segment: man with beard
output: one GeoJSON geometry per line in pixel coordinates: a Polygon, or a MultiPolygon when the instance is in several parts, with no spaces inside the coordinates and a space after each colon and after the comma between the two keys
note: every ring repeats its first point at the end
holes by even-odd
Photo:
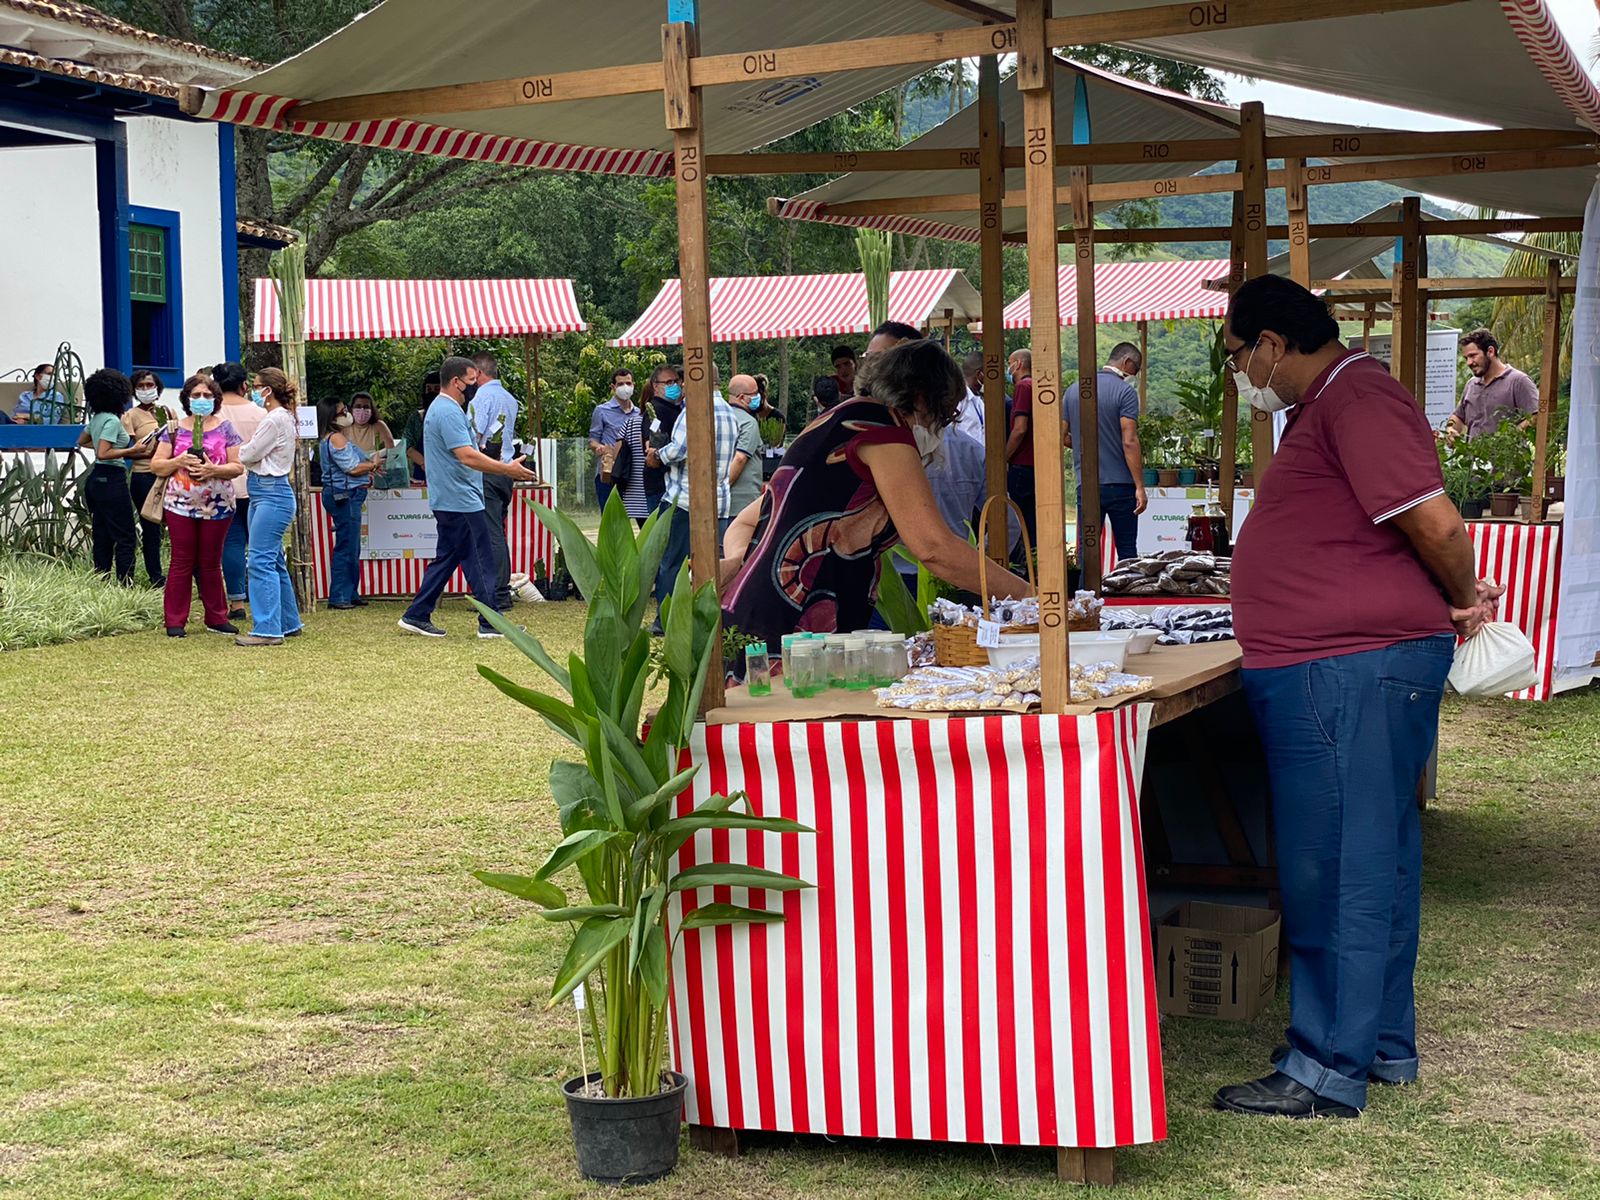
{"type": "Polygon", "coordinates": [[[1495,432],[1506,419],[1527,419],[1539,411],[1538,387],[1529,376],[1500,359],[1498,340],[1490,330],[1480,327],[1459,339],[1463,356],[1473,377],[1465,385],[1460,403],[1447,422],[1447,434],[1453,438],[1465,434],[1470,441],[1495,432]]]}

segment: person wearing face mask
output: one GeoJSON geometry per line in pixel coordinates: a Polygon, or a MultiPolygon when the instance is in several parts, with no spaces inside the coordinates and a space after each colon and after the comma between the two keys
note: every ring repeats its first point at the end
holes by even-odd
{"type": "MultiPolygon", "coordinates": [[[[649,447],[658,451],[669,443],[682,409],[682,388],[678,371],[670,365],[661,364],[651,372],[647,401],[649,410],[644,417],[645,435],[649,447]]],[[[660,466],[651,466],[647,461],[644,472],[644,488],[648,510],[653,511],[659,508],[666,490],[667,470],[660,466]]]]}
{"type": "MultiPolygon", "coordinates": [[[[1139,396],[1131,381],[1143,366],[1139,349],[1126,341],[1115,345],[1104,367],[1097,374],[1098,491],[1103,520],[1110,522],[1118,560],[1137,557],[1138,517],[1148,505],[1143,478],[1142,447],[1138,436],[1139,396]]],[[[1063,415],[1068,425],[1078,487],[1077,508],[1082,513],[1082,451],[1080,401],[1077,386],[1063,387],[1063,415]]],[[[1080,547],[1084,541],[1081,527],[1078,536],[1080,547]]]]}
{"type": "MultiPolygon", "coordinates": [[[[473,427],[479,449],[492,458],[508,464],[515,456],[517,427],[520,409],[518,402],[500,381],[497,357],[487,350],[473,355],[476,389],[469,397],[468,418],[473,427]]],[[[514,498],[514,486],[510,476],[489,474],[482,477],[485,515],[490,535],[491,555],[495,565],[498,583],[495,597],[489,602],[501,612],[509,611],[514,601],[510,585],[510,559],[506,528],[507,513],[514,498]]]]}
{"type": "Polygon", "coordinates": [[[251,398],[260,397],[265,416],[252,440],[239,449],[239,460],[249,469],[254,497],[249,513],[252,549],[248,560],[249,598],[253,627],[250,633],[236,637],[236,644],[245,647],[276,646],[301,633],[301,622],[284,549],[284,537],[295,517],[297,502],[290,479],[298,433],[295,417],[296,390],[281,370],[268,367],[257,373],[251,398]]]}
{"type": "Polygon", "coordinates": [[[328,609],[343,610],[366,606],[368,602],[359,596],[361,515],[379,462],[356,445],[351,432],[355,423],[348,406],[340,401],[326,400],[318,402],[319,452],[324,507],[332,523],[333,543],[331,555],[328,609]]]}
{"type": "MultiPolygon", "coordinates": [[[[246,562],[249,545],[249,495],[248,476],[243,474],[235,480],[236,518],[230,525],[223,551],[223,570],[229,609],[229,619],[236,622],[246,617],[244,606],[248,590],[246,562]]],[[[223,362],[212,368],[211,379],[219,399],[219,412],[243,443],[252,440],[265,418],[265,411],[248,387],[248,373],[241,362],[223,362]]]]}
{"type": "Polygon", "coordinates": [[[1431,428],[1416,400],[1369,354],[1344,348],[1325,302],[1289,279],[1263,275],[1245,282],[1231,298],[1223,339],[1240,398],[1259,411],[1288,413],[1278,452],[1259,480],[1255,504],[1239,532],[1232,562],[1233,625],[1243,654],[1243,687],[1264,746],[1272,798],[1284,931],[1292,968],[1290,1026],[1267,1077],[1218,1091],[1217,1107],[1254,1116],[1355,1117],[1366,1104],[1369,1082],[1406,1083],[1418,1077],[1413,976],[1417,952],[1422,860],[1416,788],[1435,741],[1441,697],[1459,636],[1470,639],[1492,615],[1501,589],[1477,578],[1472,541],[1444,489],[1431,428]]]}
{"type": "Polygon", "coordinates": [[[164,592],[164,618],[168,637],[185,637],[194,589],[199,589],[207,631],[235,637],[240,630],[230,622],[222,571],[223,546],[237,510],[233,485],[244,470],[238,459],[240,440],[232,425],[217,413],[216,388],[211,378],[197,374],[185,381],[179,396],[186,417],[160,436],[151,464],[153,473],[168,480],[162,501],[171,554],[164,592]]]}
{"type": "Polygon", "coordinates": [[[1017,349],[1009,356],[1007,367],[1007,380],[1014,385],[1008,412],[1009,431],[1006,447],[1008,493],[1022,511],[1032,544],[1038,545],[1034,455],[1032,431],[1032,386],[1031,349],[1017,349]]]}
{"type": "MultiPolygon", "coordinates": [[[[857,382],[870,388],[871,396],[842,401],[805,429],[791,444],[756,512],[747,509],[728,533],[723,574],[732,578],[723,596],[723,621],[772,644],[794,631],[830,632],[866,628],[874,611],[880,553],[901,543],[932,572],[958,588],[976,592],[980,585],[980,551],[949,528],[938,507],[924,465],[938,449],[964,390],[960,369],[937,342],[919,338],[870,355],[857,382]]],[[[1032,586],[1008,571],[991,566],[988,584],[997,597],[1032,595],[1032,586]]]]}
{"type": "MultiPolygon", "coordinates": [[[[440,367],[441,391],[430,406],[425,422],[424,443],[429,469],[429,501],[437,526],[436,551],[420,582],[416,597],[397,623],[403,632],[437,638],[447,634],[430,619],[456,569],[462,569],[475,597],[491,606],[497,584],[484,508],[483,476],[502,475],[514,482],[534,482],[538,476],[518,457],[507,462],[487,455],[476,447],[476,438],[464,412],[467,390],[477,371],[470,359],[450,356],[440,367]]],[[[479,615],[478,637],[486,639],[504,636],[479,615]]]]}
{"type": "Polygon", "coordinates": [[[132,585],[135,541],[135,519],[129,492],[129,461],[140,452],[120,418],[132,391],[131,382],[120,372],[113,369],[100,369],[84,380],[84,399],[90,415],[82,440],[93,450],[94,462],[84,484],[84,498],[92,519],[92,558],[97,573],[109,577],[114,566],[118,583],[132,585]]]}
{"type": "Polygon", "coordinates": [[[763,405],[756,378],[740,374],[730,378],[726,401],[735,418],[738,427],[733,460],[729,470],[729,516],[737,514],[750,504],[758,500],[762,490],[762,474],[759,461],[763,447],[758,415],[763,405]]]}
{"type": "Polygon", "coordinates": [[[589,445],[596,461],[595,492],[599,506],[603,510],[613,488],[612,484],[604,482],[602,475],[604,458],[612,453],[622,438],[627,418],[633,411],[634,378],[630,370],[620,367],[611,373],[611,396],[593,409],[588,436],[589,445]]]}
{"type": "Polygon", "coordinates": [[[14,422],[44,425],[66,424],[70,416],[70,407],[65,397],[55,389],[54,367],[50,364],[42,363],[36,366],[32,374],[32,387],[19,395],[13,414],[14,422]]]}
{"type": "Polygon", "coordinates": [[[403,435],[406,445],[406,453],[410,468],[410,477],[412,485],[422,485],[426,483],[425,460],[423,445],[426,412],[432,401],[439,394],[439,377],[437,371],[430,371],[425,375],[421,400],[417,408],[408,416],[403,435]]]}
{"type": "Polygon", "coordinates": [[[369,456],[375,456],[379,449],[392,450],[396,444],[389,425],[377,415],[375,403],[370,393],[358,392],[352,395],[348,407],[354,422],[349,429],[349,440],[369,456]]]}
{"type": "MultiPolygon", "coordinates": [[[[131,458],[130,490],[133,510],[138,514],[157,478],[151,468],[151,461],[156,451],[156,438],[165,425],[165,410],[158,407],[162,390],[161,381],[154,371],[143,369],[133,374],[134,404],[120,419],[137,451],[131,458]]],[[[161,556],[162,525],[137,517],[144,566],[151,585],[158,588],[164,587],[165,579],[161,556]]]]}

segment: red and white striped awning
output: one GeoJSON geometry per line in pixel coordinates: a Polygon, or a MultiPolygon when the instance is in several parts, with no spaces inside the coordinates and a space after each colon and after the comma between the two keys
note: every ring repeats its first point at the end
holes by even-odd
{"type": "MultiPolygon", "coordinates": [[[[1225,317],[1229,295],[1206,288],[1207,279],[1227,275],[1231,264],[1225,260],[1103,262],[1095,265],[1094,274],[1096,322],[1104,324],[1132,323],[1141,321],[1225,317]]],[[[1072,265],[1058,267],[1058,294],[1062,325],[1077,324],[1076,270],[1072,265]]],[[[1004,329],[1025,329],[1031,327],[1031,294],[1025,291],[1004,308],[1004,329]]]]}
{"type": "MultiPolygon", "coordinates": [[[[310,278],[306,280],[306,340],[407,339],[565,333],[585,330],[570,279],[399,280],[310,278]]],[[[274,342],[280,338],[279,311],[271,279],[257,279],[253,341],[274,342]]]]}
{"type": "MultiPolygon", "coordinates": [[[[865,277],[859,273],[713,278],[710,283],[712,341],[732,342],[869,332],[865,277]]],[[[947,309],[956,322],[964,324],[979,318],[982,299],[961,271],[951,268],[891,272],[888,317],[922,329],[931,320],[942,320],[947,309]]],[[[682,344],[681,281],[668,278],[644,312],[624,334],[608,343],[613,346],[653,346],[682,344]]]]}

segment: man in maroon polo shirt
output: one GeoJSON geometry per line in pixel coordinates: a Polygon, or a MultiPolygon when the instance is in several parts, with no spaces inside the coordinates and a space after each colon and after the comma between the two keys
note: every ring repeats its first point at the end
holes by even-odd
{"type": "Polygon", "coordinates": [[[1458,512],[1445,495],[1430,425],[1412,396],[1366,353],[1346,350],[1324,302],[1284,277],[1262,276],[1244,283],[1231,300],[1224,339],[1241,398],[1263,411],[1290,410],[1281,443],[1240,533],[1233,560],[1233,608],[1246,694],[1264,745],[1271,786],[1285,934],[1292,960],[1290,1025],[1270,1076],[1217,1092],[1218,1108],[1256,1115],[1355,1117],[1366,1104],[1368,1082],[1407,1083],[1417,1075],[1413,986],[1420,904],[1421,834],[1414,793],[1436,736],[1440,700],[1458,635],[1470,638],[1492,614],[1500,589],[1476,579],[1471,542],[1458,512]]]}
{"type": "Polygon", "coordinates": [[[1014,383],[1010,410],[1011,420],[1006,449],[1008,467],[1007,486],[1009,495],[1021,510],[1031,543],[1038,546],[1036,503],[1035,464],[1032,434],[1032,362],[1030,349],[1017,349],[1008,358],[1008,370],[1014,383]]]}

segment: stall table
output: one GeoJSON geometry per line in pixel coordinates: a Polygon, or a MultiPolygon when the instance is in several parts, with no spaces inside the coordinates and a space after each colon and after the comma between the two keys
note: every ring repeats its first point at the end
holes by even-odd
{"type": "MultiPolygon", "coordinates": [[[[419,549],[370,549],[369,542],[372,517],[376,508],[392,501],[411,509],[426,498],[426,488],[415,487],[389,490],[373,489],[363,515],[360,595],[368,597],[408,597],[414,595],[432,556],[424,551],[432,546],[431,519],[421,519],[429,529],[419,549]]],[[[555,490],[548,485],[519,484],[507,513],[507,536],[511,570],[534,576],[536,564],[542,563],[548,573],[555,556],[553,537],[536,516],[528,501],[554,506],[555,490]]],[[[309,502],[312,534],[313,582],[315,599],[328,599],[333,539],[332,521],[322,504],[321,489],[312,489],[309,502]]],[[[446,595],[463,595],[470,592],[463,573],[458,569],[447,584],[446,595]]]]}
{"type": "Polygon", "coordinates": [[[688,757],[704,765],[680,812],[717,793],[745,792],[751,811],[794,818],[816,831],[799,839],[721,831],[700,833],[680,851],[680,867],[713,861],[746,863],[804,877],[816,887],[779,896],[719,887],[681,894],[679,915],[711,901],[783,908],[785,923],[687,931],[674,962],[672,1051],[675,1066],[691,1079],[686,1114],[701,1143],[736,1150],[738,1130],[1055,1147],[1061,1154],[1161,1140],[1166,1124],[1138,796],[1149,729],[1239,689],[1239,650],[1233,643],[1157,648],[1131,668],[1156,679],[1153,690],[1128,702],[1075,706],[1062,715],[908,713],[877,708],[870,693],[831,692],[805,701],[781,693],[755,700],[738,688],[697,727],[688,757]]]}

